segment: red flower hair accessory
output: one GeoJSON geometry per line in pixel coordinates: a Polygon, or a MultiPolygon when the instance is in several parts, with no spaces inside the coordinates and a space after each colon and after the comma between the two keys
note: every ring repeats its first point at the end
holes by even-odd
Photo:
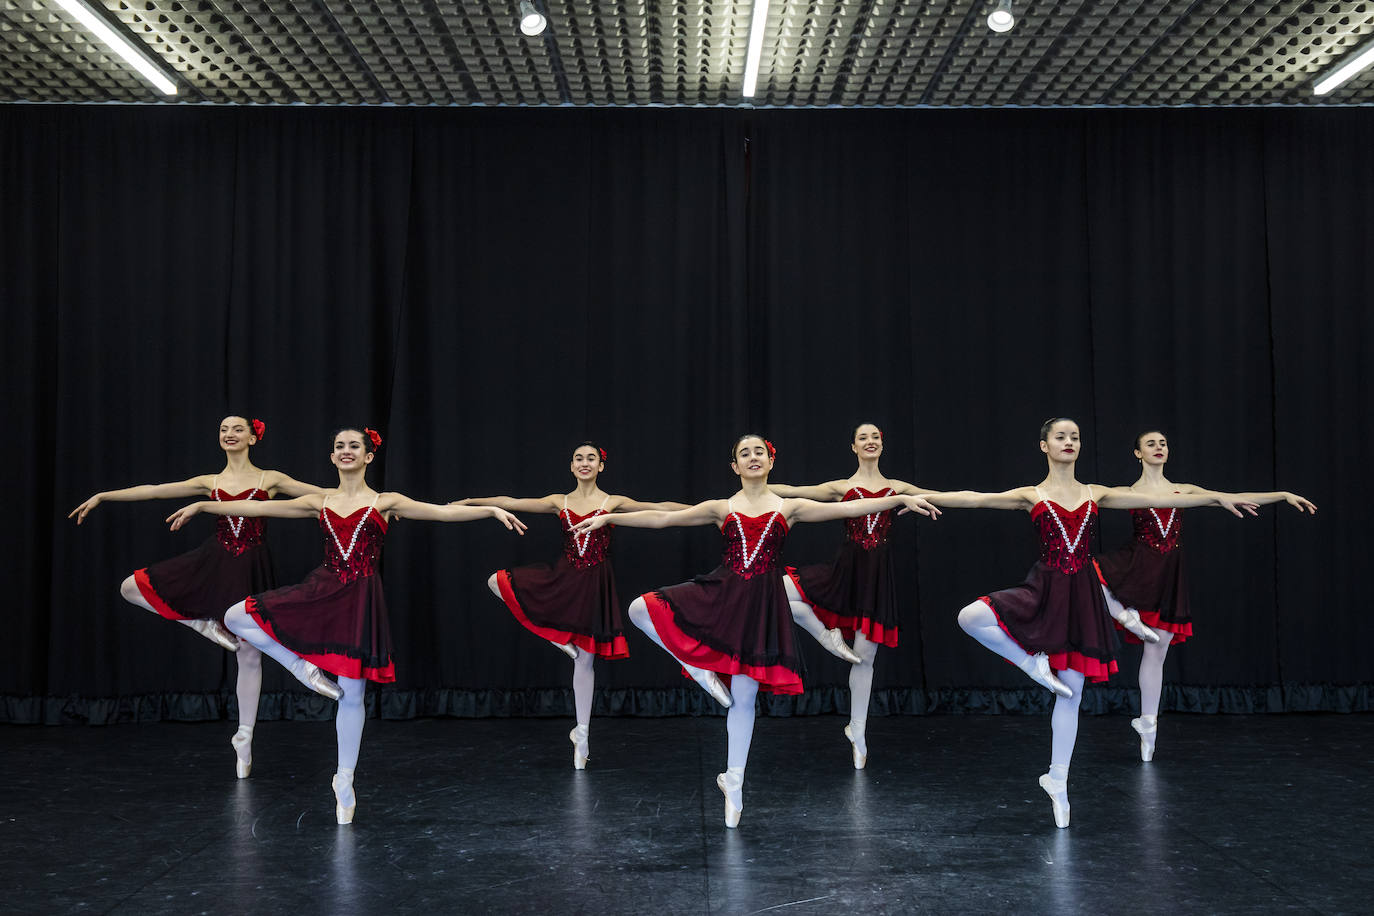
{"type": "Polygon", "coordinates": [[[776,460],[777,450],[771,441],[766,439],[764,440],[770,459],[776,460]]]}
{"type": "Polygon", "coordinates": [[[380,448],[383,440],[378,432],[370,428],[365,427],[363,431],[369,438],[372,443],[374,451],[380,448]]]}
{"type": "Polygon", "coordinates": [[[265,438],[265,423],[259,419],[253,418],[250,422],[255,437],[256,437],[260,443],[265,438]]]}
{"type": "Polygon", "coordinates": [[[607,461],[608,456],[606,450],[603,448],[598,447],[600,458],[603,463],[607,461]]]}

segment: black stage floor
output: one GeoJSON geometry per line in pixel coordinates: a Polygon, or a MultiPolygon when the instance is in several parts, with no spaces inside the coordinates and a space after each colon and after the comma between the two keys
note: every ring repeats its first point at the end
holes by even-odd
{"type": "Polygon", "coordinates": [[[1370,912],[1374,907],[1370,864],[1374,715],[1170,716],[1162,721],[1156,761],[1141,764],[1125,717],[1084,717],[1070,787],[1074,823],[1058,831],[1036,779],[1048,762],[1049,722],[1045,717],[943,716],[871,719],[869,768],[856,773],[836,717],[759,718],[739,830],[726,830],[714,778],[724,759],[724,719],[594,719],[590,768],[572,770],[566,720],[430,720],[368,723],[357,781],[360,804],[354,826],[333,823],[333,731],[328,723],[270,722],[258,726],[253,777],[235,781],[229,724],[0,728],[4,764],[0,909],[7,912],[192,913],[761,913],[801,914],[930,912],[1169,913],[1370,912]]]}

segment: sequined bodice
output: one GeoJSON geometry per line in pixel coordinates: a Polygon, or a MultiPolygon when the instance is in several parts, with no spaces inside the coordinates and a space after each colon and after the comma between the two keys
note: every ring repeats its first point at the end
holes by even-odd
{"type": "MultiPolygon", "coordinates": [[[[250,549],[262,545],[264,537],[264,519],[238,516],[218,516],[216,522],[216,538],[222,547],[233,556],[241,555],[250,549]]],[[[215,487],[211,492],[211,497],[216,501],[224,502],[247,499],[266,500],[270,498],[265,490],[257,488],[237,494],[230,494],[215,487]]]]}
{"type": "MultiPolygon", "coordinates": [[[[871,550],[887,542],[895,510],[888,510],[878,513],[847,519],[846,524],[847,539],[866,550],[871,550]]],[[[859,487],[853,487],[845,493],[842,501],[851,501],[856,499],[880,497],[894,495],[895,491],[890,487],[877,492],[871,492],[859,487]]]]}
{"type": "Polygon", "coordinates": [[[1071,512],[1048,500],[1041,500],[1032,510],[1031,514],[1040,542],[1040,560],[1049,566],[1070,575],[1079,571],[1091,557],[1091,544],[1095,535],[1097,514],[1097,504],[1090,499],[1071,512]]]}
{"type": "Polygon", "coordinates": [[[722,563],[732,569],[736,574],[745,579],[774,570],[778,567],[783,544],[786,536],[787,526],[779,512],[773,512],[763,516],[753,517],[732,511],[726,518],[722,526],[724,541],[722,563]]]}
{"type": "Polygon", "coordinates": [[[320,522],[325,544],[324,565],[336,574],[340,582],[345,583],[375,574],[386,530],[386,521],[373,507],[361,508],[347,516],[341,516],[326,506],[320,513],[320,522]]]}
{"type": "Polygon", "coordinates": [[[572,568],[581,569],[596,566],[606,560],[610,545],[611,525],[607,525],[590,532],[579,534],[572,532],[572,527],[585,519],[608,513],[599,508],[586,515],[579,515],[566,508],[560,514],[560,521],[563,532],[565,557],[572,568]]]}
{"type": "Polygon", "coordinates": [[[1167,553],[1178,547],[1181,529],[1181,509],[1168,509],[1148,508],[1131,510],[1135,539],[1144,543],[1159,553],[1167,553]]]}

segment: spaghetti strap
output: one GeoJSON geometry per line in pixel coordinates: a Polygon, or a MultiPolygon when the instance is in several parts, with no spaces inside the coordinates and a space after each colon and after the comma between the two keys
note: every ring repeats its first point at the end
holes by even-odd
{"type": "Polygon", "coordinates": [[[565,493],[563,501],[563,506],[562,508],[565,513],[568,511],[568,497],[565,493]]]}
{"type": "Polygon", "coordinates": [[[261,490],[265,481],[266,472],[264,470],[260,476],[259,482],[255,490],[261,490]]]}
{"type": "Polygon", "coordinates": [[[1038,502],[1047,502],[1041,491],[1038,485],[1034,487],[1034,491],[1037,497],[1038,502]]]}
{"type": "Polygon", "coordinates": [[[212,496],[218,489],[218,480],[219,474],[217,474],[212,478],[212,483],[211,490],[212,496]]]}
{"type": "Polygon", "coordinates": [[[598,508],[597,512],[604,511],[605,506],[609,500],[610,496],[608,493],[598,508]]]}

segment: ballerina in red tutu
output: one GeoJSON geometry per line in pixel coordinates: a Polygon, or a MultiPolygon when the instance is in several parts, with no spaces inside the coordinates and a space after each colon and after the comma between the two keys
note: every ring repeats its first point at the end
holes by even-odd
{"type": "Polygon", "coordinates": [[[630,620],[682,664],[684,670],[727,709],[728,748],[727,769],[717,777],[717,785],[725,796],[725,826],[737,827],[742,811],[742,785],[753,729],[757,691],[799,695],[803,689],[800,663],[792,638],[793,624],[779,555],[787,532],[792,524],[857,517],[896,508],[936,516],[939,511],[917,496],[892,496],[833,504],[778,496],[768,490],[768,480],[777,452],[762,436],[748,434],[739,438],[733,446],[731,468],[740,478],[742,488],[729,499],[708,501],[676,512],[648,511],[589,517],[574,526],[574,534],[585,535],[612,521],[620,527],[660,528],[711,524],[720,527],[724,540],[722,563],[717,569],[686,582],[641,595],[629,605],[630,620]]]}
{"type": "MultiPolygon", "coordinates": [[[[1128,632],[1127,641],[1144,643],[1139,675],[1141,715],[1130,722],[1139,737],[1142,761],[1151,761],[1155,750],[1164,665],[1169,646],[1181,644],[1193,635],[1181,540],[1182,510],[1157,503],[1132,510],[1133,537],[1130,543],[1096,559],[1107,605],[1118,626],[1128,632]]],[[[1128,489],[1144,496],[1168,497],[1174,494],[1212,493],[1196,485],[1170,482],[1163,473],[1170,455],[1167,437],[1158,430],[1149,430],[1136,436],[1134,454],[1141,464],[1141,476],[1128,489]]],[[[1224,495],[1262,505],[1284,501],[1303,512],[1315,514],[1316,507],[1307,499],[1287,491],[1224,495]]]]}
{"type": "Polygon", "coordinates": [[[389,517],[454,523],[491,517],[521,534],[525,525],[501,508],[442,506],[419,502],[395,492],[377,493],[366,484],[365,473],[382,439],[370,428],[345,427],[335,432],[330,459],[338,471],[340,485],[336,489],[279,502],[197,502],[182,508],[167,519],[174,531],[199,512],[253,517],[316,518],[324,536],[325,561],[300,584],[257,593],[233,605],[225,615],[226,627],[280,663],[308,688],[340,702],[335,724],[338,743],[338,770],[333,779],[338,824],[352,823],[356,803],[353,782],[365,717],[363,702],[367,680],[383,683],[395,681],[387,609],[377,568],[389,517]],[[324,675],[323,670],[338,676],[338,685],[324,675]]]}
{"type": "Polygon", "coordinates": [[[963,491],[928,494],[928,501],[944,508],[986,508],[1028,511],[1040,541],[1040,558],[1021,585],[984,596],[959,611],[958,623],[968,634],[1056,694],[1052,716],[1053,739],[1050,770],[1040,777],[1039,784],[1050,797],[1057,827],[1068,827],[1070,810],[1067,794],[1067,776],[1077,732],[1078,709],[1084,681],[1103,682],[1116,670],[1115,638],[1090,552],[1099,507],[1129,509],[1159,506],[1174,508],[1218,506],[1240,516],[1242,509],[1254,513],[1254,502],[1217,493],[1177,494],[1149,498],[1128,489],[1082,484],[1073,475],[1081,449],[1079,428],[1073,420],[1055,417],[1041,426],[1040,449],[1046,456],[1049,471],[1042,483],[997,493],[963,491]]]}
{"type": "Polygon", "coordinates": [[[606,450],[591,442],[583,442],[573,451],[570,469],[577,486],[572,492],[536,498],[482,497],[459,500],[458,505],[495,506],[511,511],[558,514],[563,536],[563,551],[552,568],[542,565],[499,570],[488,579],[488,588],[505,603],[517,621],[534,634],[549,641],[574,660],[573,685],[577,726],[568,734],[573,746],[573,767],[584,770],[589,757],[589,729],[595,682],[594,658],[618,659],[629,656],[610,558],[610,528],[606,528],[584,535],[573,534],[572,527],[582,520],[602,514],[647,510],[671,511],[687,508],[685,504],[670,502],[638,502],[626,496],[606,494],[597,484],[607,461],[606,450]]]}
{"type": "MultiPolygon", "coordinates": [[[[888,537],[895,513],[894,509],[846,520],[846,539],[832,563],[787,569],[786,588],[794,620],[821,642],[849,650],[843,640],[853,639],[853,649],[849,652],[850,720],[843,731],[850,742],[854,768],[863,770],[867,760],[866,721],[874,674],[874,663],[879,646],[897,647],[899,632],[899,614],[888,537]]],[[[882,431],[873,423],[862,423],[854,429],[850,448],[858,460],[858,468],[851,477],[811,486],[770,485],[770,490],[780,496],[806,498],[821,501],[845,501],[895,495],[925,495],[934,492],[882,475],[878,465],[885,446],[882,431]]]]}
{"type": "MultiPolygon", "coordinates": [[[[226,608],[250,594],[275,586],[273,567],[260,518],[220,517],[214,535],[190,552],[136,571],[122,582],[120,592],[125,601],[185,625],[237,656],[236,688],[240,724],[231,741],[236,753],[236,774],[243,779],[251,773],[251,747],[261,689],[261,655],[255,647],[234,637],[222,624],[226,608]]],[[[219,444],[227,460],[221,472],[196,476],[180,482],[138,486],[94,494],[69,514],[79,524],[100,503],[206,496],[216,501],[267,500],[277,495],[292,497],[324,492],[321,488],[302,483],[281,472],[255,467],[249,449],[263,440],[266,427],[262,420],[233,415],[223,418],[219,430],[219,444]]]]}

